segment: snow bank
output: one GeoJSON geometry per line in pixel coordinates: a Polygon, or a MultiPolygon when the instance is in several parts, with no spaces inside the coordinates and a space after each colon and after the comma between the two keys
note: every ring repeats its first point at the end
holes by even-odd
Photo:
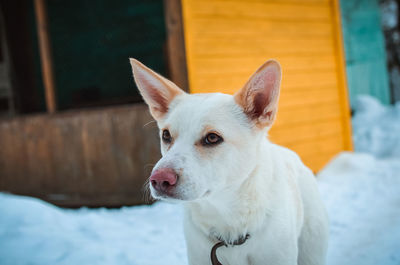
{"type": "Polygon", "coordinates": [[[400,203],[400,161],[396,159],[379,160],[368,154],[342,153],[323,170],[319,174],[319,183],[321,194],[329,213],[331,225],[331,237],[328,255],[328,265],[352,265],[356,264],[369,265],[396,265],[400,264],[400,213],[399,209],[400,203]]]}
{"type": "MultiPolygon", "coordinates": [[[[166,264],[181,265],[187,264],[186,253],[182,228],[182,208],[178,205],[157,203],[152,206],[126,207],[119,209],[87,209],[71,210],[61,209],[37,199],[0,193],[0,264],[33,265],[109,264],[150,265],[166,264]]],[[[342,153],[319,173],[319,183],[322,196],[327,206],[331,222],[331,237],[328,258],[328,265],[379,265],[400,264],[400,122],[400,104],[393,107],[384,107],[370,97],[361,97],[357,102],[355,116],[353,120],[353,130],[355,147],[358,153],[342,153]]]]}
{"type": "Polygon", "coordinates": [[[152,206],[126,207],[119,209],[90,209],[84,208],[76,210],[61,209],[38,199],[0,193],[0,264],[8,265],[71,265],[80,264],[109,265],[113,264],[128,265],[187,264],[186,253],[182,228],[182,211],[180,206],[163,203],[157,203],[152,206]]]}
{"type": "Polygon", "coordinates": [[[393,106],[386,107],[381,105],[377,100],[369,96],[359,96],[356,101],[355,106],[355,114],[352,121],[353,129],[353,138],[355,151],[360,152],[364,152],[372,154],[379,158],[390,157],[400,157],[400,102],[398,102],[393,106]]]}
{"type": "Polygon", "coordinates": [[[393,106],[383,106],[375,99],[369,96],[361,96],[356,100],[355,113],[352,121],[354,146],[357,153],[341,153],[318,174],[321,194],[329,213],[331,224],[331,237],[328,255],[328,265],[352,265],[357,264],[368,265],[383,264],[381,265],[400,264],[400,164],[400,102],[393,106]]]}

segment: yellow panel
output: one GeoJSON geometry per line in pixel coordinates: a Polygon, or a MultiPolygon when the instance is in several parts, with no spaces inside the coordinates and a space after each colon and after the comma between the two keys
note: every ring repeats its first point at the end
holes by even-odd
{"type": "Polygon", "coordinates": [[[286,54],[307,53],[307,54],[316,52],[323,53],[333,53],[334,47],[331,38],[325,38],[293,39],[285,39],[283,38],[273,39],[261,36],[256,39],[231,39],[203,38],[195,43],[191,49],[193,53],[199,57],[208,56],[217,56],[225,55],[238,56],[242,55],[253,56],[257,59],[260,54],[273,53],[277,55],[286,54]],[[204,47],[214,47],[209,50],[204,50],[204,47]],[[253,46],[251,50],[248,49],[249,45],[253,46]]]}
{"type": "MultiPolygon", "coordinates": [[[[190,81],[190,88],[192,93],[215,92],[220,92],[232,94],[243,86],[253,71],[248,71],[251,73],[245,74],[238,74],[233,72],[231,75],[222,74],[218,75],[218,71],[214,74],[202,75],[201,74],[193,75],[190,81]]],[[[306,89],[330,87],[337,87],[337,79],[334,71],[327,72],[291,74],[289,79],[287,74],[282,81],[282,87],[281,91],[282,95],[289,91],[301,89],[306,89]]],[[[262,63],[256,65],[260,66],[262,63]]]]}
{"type": "Polygon", "coordinates": [[[331,15],[329,5],[325,4],[309,5],[305,5],[293,3],[275,3],[267,1],[262,1],[249,3],[245,1],[234,1],[208,0],[184,0],[190,5],[191,11],[191,15],[194,17],[209,17],[218,16],[231,19],[245,18],[251,20],[265,19],[274,20],[283,20],[281,19],[289,20],[324,21],[329,20],[331,15]]]}
{"type": "Polygon", "coordinates": [[[189,84],[191,93],[220,92],[231,94],[240,89],[254,71],[267,59],[274,58],[281,62],[283,70],[283,78],[279,109],[276,123],[270,132],[270,139],[279,144],[289,147],[298,153],[309,167],[317,171],[340,150],[350,150],[352,146],[347,95],[342,42],[340,28],[338,0],[251,0],[247,1],[235,0],[182,0],[183,17],[189,84]]]}
{"type": "Polygon", "coordinates": [[[336,87],[332,86],[333,87],[327,87],[311,89],[298,89],[282,93],[282,96],[280,98],[279,109],[285,109],[298,108],[302,106],[310,106],[320,104],[335,104],[339,100],[339,96],[336,90],[336,87]]]}
{"type": "MultiPolygon", "coordinates": [[[[294,108],[279,108],[277,118],[273,127],[288,127],[296,125],[303,123],[307,123],[310,127],[311,130],[314,122],[334,118],[341,117],[341,112],[340,107],[336,104],[309,104],[311,105],[294,108]]],[[[273,135],[275,128],[271,128],[270,134],[273,135]]]]}
{"type": "MultiPolygon", "coordinates": [[[[317,58],[314,53],[310,56],[289,56],[283,55],[279,56],[279,60],[282,66],[285,75],[289,73],[294,72],[321,70],[331,70],[336,67],[336,62],[333,54],[320,54],[317,58]]],[[[248,70],[244,69],[241,63],[253,60],[256,60],[245,56],[234,56],[236,57],[228,56],[221,56],[217,58],[208,56],[210,57],[201,57],[196,58],[197,63],[206,66],[198,69],[197,74],[200,75],[210,73],[221,75],[224,74],[231,77],[232,73],[246,75],[248,74],[248,70]],[[228,61],[230,64],[229,70],[224,67],[228,61]]],[[[256,61],[263,61],[263,59],[259,59],[256,61]]]]}
{"type": "Polygon", "coordinates": [[[275,142],[278,141],[285,145],[292,144],[298,142],[309,141],[316,138],[321,137],[326,137],[330,136],[335,135],[342,132],[342,128],[333,125],[340,123],[340,116],[335,118],[325,119],[318,121],[313,122],[313,130],[310,130],[308,123],[301,123],[297,125],[286,126],[276,127],[274,129],[274,134],[270,136],[270,139],[275,142]]]}
{"type": "Polygon", "coordinates": [[[283,20],[274,21],[274,24],[270,23],[260,24],[258,20],[250,20],[244,19],[228,20],[222,17],[200,17],[195,19],[192,30],[194,36],[197,37],[200,35],[207,38],[225,36],[223,37],[233,38],[238,36],[243,37],[250,36],[256,34],[270,38],[286,37],[324,37],[331,36],[332,32],[331,23],[324,21],[318,22],[300,21],[296,23],[283,20]],[[213,27],[217,23],[219,27],[213,27]]]}

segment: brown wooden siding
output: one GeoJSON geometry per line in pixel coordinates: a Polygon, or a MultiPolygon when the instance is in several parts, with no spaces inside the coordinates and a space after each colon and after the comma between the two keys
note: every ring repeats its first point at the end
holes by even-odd
{"type": "Polygon", "coordinates": [[[139,204],[145,202],[142,188],[154,164],[160,158],[159,150],[158,131],[144,104],[130,106],[123,106],[93,110],[73,111],[52,115],[38,115],[14,118],[0,121],[0,190],[38,197],[61,206],[113,206],[139,204]]]}

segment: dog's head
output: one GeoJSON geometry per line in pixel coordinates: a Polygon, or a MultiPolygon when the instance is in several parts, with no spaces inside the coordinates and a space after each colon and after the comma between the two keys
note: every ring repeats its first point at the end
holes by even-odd
{"type": "Polygon", "coordinates": [[[279,63],[273,60],[267,61],[256,71],[242,89],[233,96],[219,93],[201,94],[187,94],[170,81],[151,70],[136,60],[130,59],[135,81],[141,93],[160,129],[161,147],[162,157],[155,166],[150,177],[150,188],[152,196],[159,199],[178,200],[190,201],[203,198],[213,194],[217,194],[228,188],[233,188],[240,185],[249,175],[254,168],[260,142],[266,137],[266,132],[276,117],[281,77],[281,69],[279,63]]]}

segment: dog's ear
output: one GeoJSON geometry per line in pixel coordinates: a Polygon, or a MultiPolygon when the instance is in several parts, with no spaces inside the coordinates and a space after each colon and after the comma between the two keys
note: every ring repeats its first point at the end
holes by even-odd
{"type": "Polygon", "coordinates": [[[180,89],[172,82],[153,71],[141,63],[137,59],[130,58],[130,62],[132,67],[134,79],[141,94],[144,100],[148,104],[151,113],[153,117],[157,120],[161,119],[168,111],[170,103],[176,96],[185,92],[180,89]]]}
{"type": "Polygon", "coordinates": [[[281,77],[281,68],[279,63],[274,60],[268,60],[253,74],[243,88],[234,95],[235,100],[243,109],[245,114],[252,120],[253,120],[258,127],[262,127],[271,126],[276,116],[280,89],[281,77]]]}

